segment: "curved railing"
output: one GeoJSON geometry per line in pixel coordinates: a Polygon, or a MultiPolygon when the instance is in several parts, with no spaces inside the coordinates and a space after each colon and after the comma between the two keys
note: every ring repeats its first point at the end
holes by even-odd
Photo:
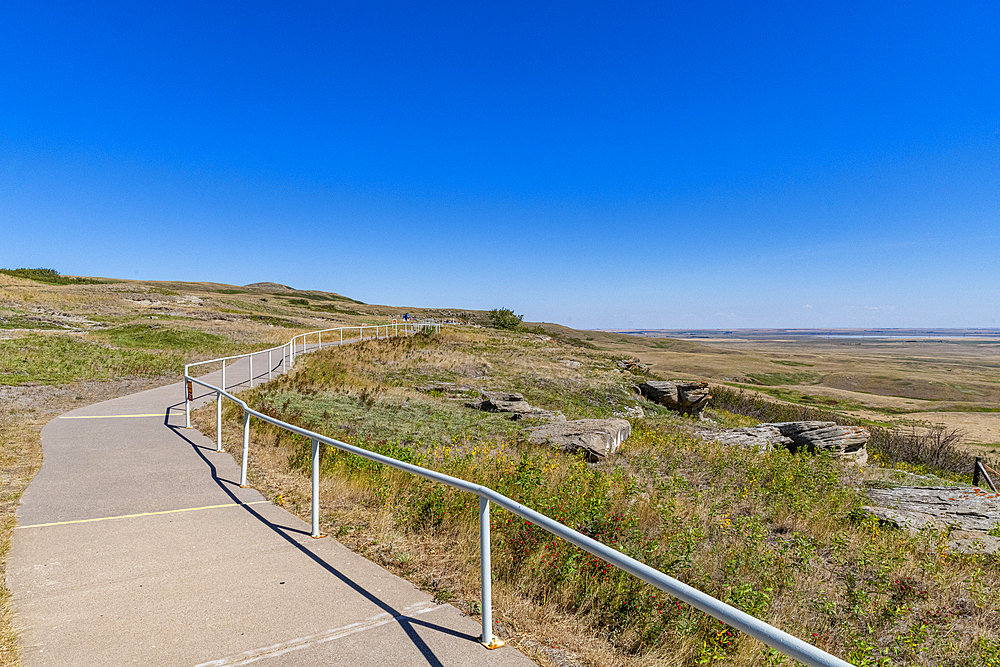
{"type": "MultiPolygon", "coordinates": [[[[243,411],[243,444],[240,486],[246,486],[250,421],[252,417],[312,440],[312,537],[319,538],[319,493],[320,443],[360,456],[369,460],[477,495],[480,501],[482,643],[488,648],[495,648],[504,644],[493,635],[491,610],[490,502],[497,505],[631,574],[800,662],[815,667],[853,667],[849,663],[593,539],[527,507],[489,488],[366,450],[285,422],[252,409],[242,400],[225,390],[190,376],[189,367],[223,360],[218,359],[185,366],[187,420],[190,429],[190,405],[193,383],[217,393],[217,449],[221,452],[221,399],[225,398],[237,404],[243,411]]],[[[322,333],[339,330],[333,329],[299,335],[287,344],[271,350],[283,350],[282,363],[287,356],[295,357],[294,341],[302,338],[302,352],[306,351],[306,337],[317,335],[317,350],[322,348],[322,333]]],[[[420,329],[439,331],[440,325],[426,322],[405,327],[403,333],[407,334],[420,329]]],[[[388,336],[391,325],[378,325],[385,328],[388,336]]],[[[239,355],[225,360],[251,356],[239,355]]],[[[392,335],[400,334],[397,327],[392,335]]],[[[359,340],[363,338],[363,332],[359,332],[359,340]]]]}

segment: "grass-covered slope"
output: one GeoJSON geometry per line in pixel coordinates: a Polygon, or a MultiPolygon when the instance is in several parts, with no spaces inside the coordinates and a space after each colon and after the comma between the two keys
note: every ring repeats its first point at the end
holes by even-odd
{"type": "MultiPolygon", "coordinates": [[[[434,336],[378,341],[306,355],[291,374],[245,394],[251,405],[274,416],[386,454],[490,486],[624,552],[859,665],[996,665],[1000,659],[1000,604],[992,593],[1000,583],[995,557],[949,554],[945,535],[930,529],[914,535],[886,529],[860,512],[864,475],[827,457],[729,448],[692,437],[695,422],[642,402],[631,389],[642,377],[623,370],[614,357],[585,345],[561,343],[538,334],[461,329],[434,336]],[[648,416],[633,420],[633,434],[618,456],[598,465],[527,442],[522,429],[532,423],[471,411],[461,398],[425,389],[432,382],[451,382],[463,388],[520,391],[530,403],[574,418],[610,416],[640,404],[648,416]]],[[[543,664],[789,664],[774,652],[500,509],[493,514],[495,593],[500,632],[543,664]]],[[[474,497],[330,450],[323,454],[323,530],[473,614],[478,613],[477,501],[474,497]]],[[[269,495],[303,512],[308,511],[309,441],[268,427],[253,425],[252,480],[269,495]]],[[[749,417],[715,410],[715,422],[728,425],[754,423],[749,417]]],[[[214,408],[195,416],[203,432],[214,434],[214,408]]],[[[238,444],[240,421],[234,412],[227,421],[228,441],[238,444]]]]}

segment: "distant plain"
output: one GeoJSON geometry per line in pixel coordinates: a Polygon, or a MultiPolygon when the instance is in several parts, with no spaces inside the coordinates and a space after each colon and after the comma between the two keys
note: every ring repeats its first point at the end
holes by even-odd
{"type": "Polygon", "coordinates": [[[919,427],[936,424],[964,431],[966,444],[971,450],[1000,448],[1000,329],[852,329],[632,330],[590,332],[583,340],[610,348],[633,349],[660,375],[697,378],[762,392],[781,400],[829,409],[885,424],[919,427]]]}

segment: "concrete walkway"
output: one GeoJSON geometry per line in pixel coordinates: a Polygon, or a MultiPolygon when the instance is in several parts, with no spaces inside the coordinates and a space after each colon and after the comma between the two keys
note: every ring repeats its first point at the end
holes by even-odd
{"type": "MultiPolygon", "coordinates": [[[[52,421],[42,431],[44,465],[23,496],[6,572],[26,667],[143,665],[226,667],[257,662],[261,665],[394,665],[534,665],[511,646],[489,651],[479,644],[480,625],[449,605],[435,604],[429,595],[343,547],[332,538],[311,539],[308,525],[252,490],[238,488],[240,470],[230,455],[216,453],[214,442],[185,427],[182,387],[180,383],[75,410],[52,421]]],[[[227,388],[248,378],[246,363],[227,368],[227,388]]],[[[267,357],[254,358],[254,374],[266,380],[267,357]]],[[[197,403],[213,399],[196,391],[197,403]]],[[[280,352],[271,361],[279,368],[280,352]]]]}

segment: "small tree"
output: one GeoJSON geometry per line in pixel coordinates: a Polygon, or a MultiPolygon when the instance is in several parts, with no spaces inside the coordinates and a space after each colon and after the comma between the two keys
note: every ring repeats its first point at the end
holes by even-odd
{"type": "Polygon", "coordinates": [[[522,327],[523,315],[517,315],[512,310],[504,308],[490,310],[489,314],[490,322],[494,328],[506,330],[517,330],[522,327]]]}

